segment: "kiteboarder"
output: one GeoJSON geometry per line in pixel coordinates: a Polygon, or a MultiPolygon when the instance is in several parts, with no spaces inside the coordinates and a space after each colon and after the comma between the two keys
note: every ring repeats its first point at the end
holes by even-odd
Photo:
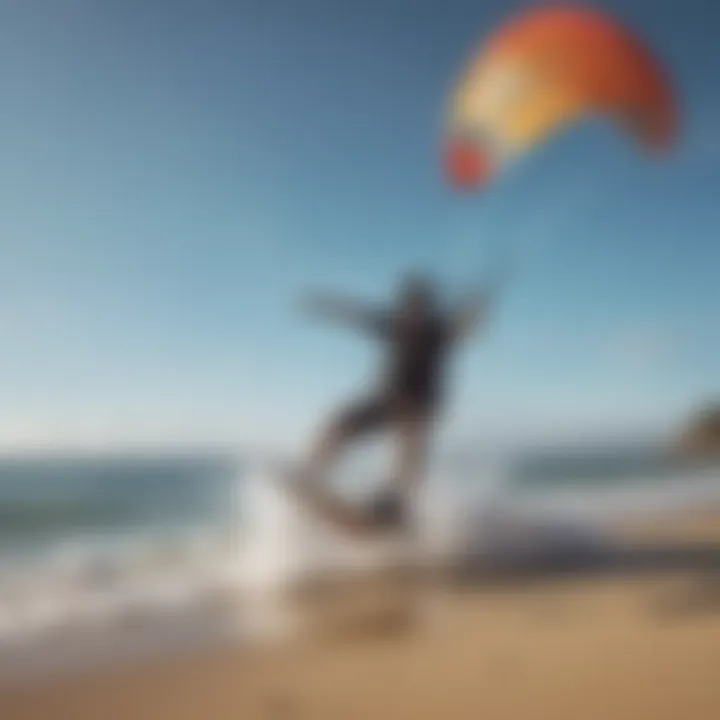
{"type": "Polygon", "coordinates": [[[450,311],[442,311],[433,283],[426,277],[415,275],[403,279],[394,305],[386,308],[371,307],[333,294],[313,295],[306,306],[315,315],[345,323],[365,332],[383,345],[388,356],[385,370],[375,390],[339,410],[321,433],[310,454],[309,461],[292,484],[292,489],[319,514],[343,531],[363,534],[390,531],[404,527],[408,519],[408,504],[422,480],[431,437],[444,403],[444,383],[448,360],[454,350],[485,321],[493,293],[489,287],[472,294],[450,311]],[[343,500],[327,489],[328,473],[350,443],[382,431],[390,433],[396,444],[396,463],[388,483],[372,497],[366,506],[358,506],[343,500]]]}

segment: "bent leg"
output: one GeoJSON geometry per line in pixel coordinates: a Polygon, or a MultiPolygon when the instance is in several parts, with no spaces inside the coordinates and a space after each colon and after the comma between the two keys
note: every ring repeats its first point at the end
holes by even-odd
{"type": "Polygon", "coordinates": [[[306,468],[302,470],[298,483],[293,484],[294,494],[312,510],[343,532],[354,534],[365,534],[372,530],[366,511],[342,500],[327,488],[328,473],[348,444],[371,432],[379,430],[388,422],[390,416],[388,406],[381,401],[372,400],[351,407],[337,416],[320,436],[311,453],[306,468]]]}
{"type": "Polygon", "coordinates": [[[424,479],[427,463],[431,427],[432,421],[428,413],[412,411],[404,414],[398,421],[396,431],[397,452],[395,458],[394,472],[391,478],[391,488],[405,498],[411,496],[417,489],[424,479]]]}
{"type": "Polygon", "coordinates": [[[349,444],[372,432],[380,429],[387,422],[389,413],[381,400],[370,400],[349,407],[337,415],[320,435],[312,450],[304,474],[303,481],[307,486],[326,486],[328,473],[349,444]]]}
{"type": "Polygon", "coordinates": [[[430,420],[426,413],[401,413],[394,418],[394,428],[396,451],[393,470],[389,483],[376,494],[371,503],[369,510],[372,522],[378,530],[398,530],[407,526],[409,521],[409,506],[414,493],[424,479],[430,430],[430,420]]]}

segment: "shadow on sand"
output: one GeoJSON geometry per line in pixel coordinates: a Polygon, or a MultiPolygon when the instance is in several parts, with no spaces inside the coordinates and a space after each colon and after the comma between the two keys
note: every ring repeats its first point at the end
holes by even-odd
{"type": "Polygon", "coordinates": [[[649,574],[654,573],[701,572],[720,577],[720,543],[687,542],[638,546],[629,545],[590,549],[569,547],[549,550],[538,549],[504,554],[466,556],[460,564],[451,571],[451,578],[459,583],[475,584],[481,582],[549,580],[556,578],[574,578],[649,574]]]}
{"type": "Polygon", "coordinates": [[[612,547],[545,549],[540,548],[501,555],[479,555],[466,557],[460,565],[452,569],[447,579],[457,588],[528,586],[553,582],[689,575],[693,578],[675,592],[662,597],[654,609],[659,614],[669,616],[691,615],[720,612],[720,543],[696,542],[675,542],[663,544],[616,545],[612,547]]]}

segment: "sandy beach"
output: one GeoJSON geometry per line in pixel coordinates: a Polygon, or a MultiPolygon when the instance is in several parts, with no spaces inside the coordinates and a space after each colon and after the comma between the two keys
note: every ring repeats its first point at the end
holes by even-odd
{"type": "MultiPolygon", "coordinates": [[[[0,717],[12,720],[71,720],[237,718],[349,718],[480,718],[509,720],[531,718],[621,720],[709,720],[720,715],[720,594],[707,571],[677,569],[632,573],[487,584],[445,591],[433,620],[419,628],[392,621],[386,600],[361,604],[356,593],[341,601],[346,621],[280,646],[260,649],[217,649],[114,668],[5,687],[0,693],[0,717]]],[[[637,530],[633,542],[656,542],[658,537],[720,539],[717,519],[681,520],[663,533],[651,525],[650,532],[637,530]]]]}

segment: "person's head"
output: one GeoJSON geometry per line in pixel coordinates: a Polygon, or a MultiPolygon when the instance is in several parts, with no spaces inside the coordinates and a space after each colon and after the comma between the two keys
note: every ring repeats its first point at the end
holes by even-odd
{"type": "Polygon", "coordinates": [[[431,313],[435,309],[436,295],[432,282],[428,278],[418,274],[405,276],[401,284],[399,294],[399,309],[402,314],[412,317],[417,316],[424,316],[431,313]]]}

